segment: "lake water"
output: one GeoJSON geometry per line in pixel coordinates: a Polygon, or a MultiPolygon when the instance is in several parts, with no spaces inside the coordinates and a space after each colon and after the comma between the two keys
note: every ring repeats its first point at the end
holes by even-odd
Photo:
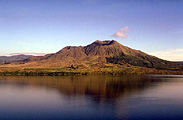
{"type": "Polygon", "coordinates": [[[183,76],[145,75],[140,76],[71,76],[49,77],[0,77],[0,120],[70,120],[117,120],[183,120],[183,76]]]}

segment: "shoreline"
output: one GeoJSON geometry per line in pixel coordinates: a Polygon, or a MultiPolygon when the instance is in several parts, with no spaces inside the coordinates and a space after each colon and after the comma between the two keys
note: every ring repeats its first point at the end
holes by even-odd
{"type": "Polygon", "coordinates": [[[107,71],[103,71],[89,72],[40,72],[42,71],[38,72],[16,72],[18,71],[14,72],[0,72],[0,76],[68,76],[83,75],[142,75],[147,74],[162,75],[183,75],[183,71],[170,71],[166,72],[162,70],[158,70],[160,71],[152,72],[147,71],[145,72],[133,72],[135,71],[131,72],[123,72],[125,71],[119,72],[114,72],[110,71],[112,72],[107,71]]]}

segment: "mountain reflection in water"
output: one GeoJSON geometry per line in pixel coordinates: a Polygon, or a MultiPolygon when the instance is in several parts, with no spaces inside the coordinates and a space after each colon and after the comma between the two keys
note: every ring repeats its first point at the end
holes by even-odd
{"type": "MultiPolygon", "coordinates": [[[[45,76],[41,77],[36,77],[0,76],[0,119],[32,119],[78,119],[138,119],[179,119],[183,118],[177,110],[183,110],[182,97],[174,96],[178,99],[169,99],[173,94],[177,92],[176,89],[181,89],[181,86],[177,87],[177,83],[179,85],[183,85],[182,79],[183,80],[182,76],[158,76],[144,75],[140,76],[70,76],[48,77],[45,76]],[[172,91],[171,95],[166,92],[166,89],[174,87],[175,87],[174,92],[172,91]],[[177,112],[169,116],[164,116],[172,109],[177,112]],[[175,102],[180,104],[178,106],[175,105],[175,102]],[[167,96],[171,96],[169,97],[166,99],[167,96]],[[174,82],[170,81],[174,80],[174,82]],[[152,116],[156,115],[156,117],[152,116]]],[[[183,93],[178,93],[182,95],[183,93]]]]}
{"type": "Polygon", "coordinates": [[[1,77],[0,80],[1,78],[0,84],[8,84],[15,85],[20,87],[31,86],[40,86],[45,87],[48,89],[55,89],[65,95],[89,95],[95,98],[119,98],[128,95],[132,94],[135,92],[139,92],[148,87],[152,86],[152,82],[156,82],[161,80],[148,78],[147,76],[129,76],[125,77],[115,76],[64,76],[62,77],[1,77]]]}

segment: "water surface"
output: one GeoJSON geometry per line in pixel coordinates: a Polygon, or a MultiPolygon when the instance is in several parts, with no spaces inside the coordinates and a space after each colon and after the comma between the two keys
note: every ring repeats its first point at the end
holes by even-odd
{"type": "Polygon", "coordinates": [[[76,119],[90,120],[98,119],[101,120],[145,120],[183,120],[183,76],[175,76],[153,75],[143,75],[141,76],[71,76],[49,77],[0,77],[0,120],[70,120],[76,119]]]}

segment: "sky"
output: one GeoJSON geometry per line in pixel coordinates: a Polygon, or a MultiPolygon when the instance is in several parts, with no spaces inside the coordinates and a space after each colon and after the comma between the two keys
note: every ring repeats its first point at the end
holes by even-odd
{"type": "Polygon", "coordinates": [[[163,59],[174,61],[183,61],[183,0],[0,0],[0,55],[12,55],[22,53],[29,54],[42,55],[48,53],[54,53],[66,46],[84,46],[89,44],[96,40],[115,40],[124,45],[156,56],[163,59]]]}

